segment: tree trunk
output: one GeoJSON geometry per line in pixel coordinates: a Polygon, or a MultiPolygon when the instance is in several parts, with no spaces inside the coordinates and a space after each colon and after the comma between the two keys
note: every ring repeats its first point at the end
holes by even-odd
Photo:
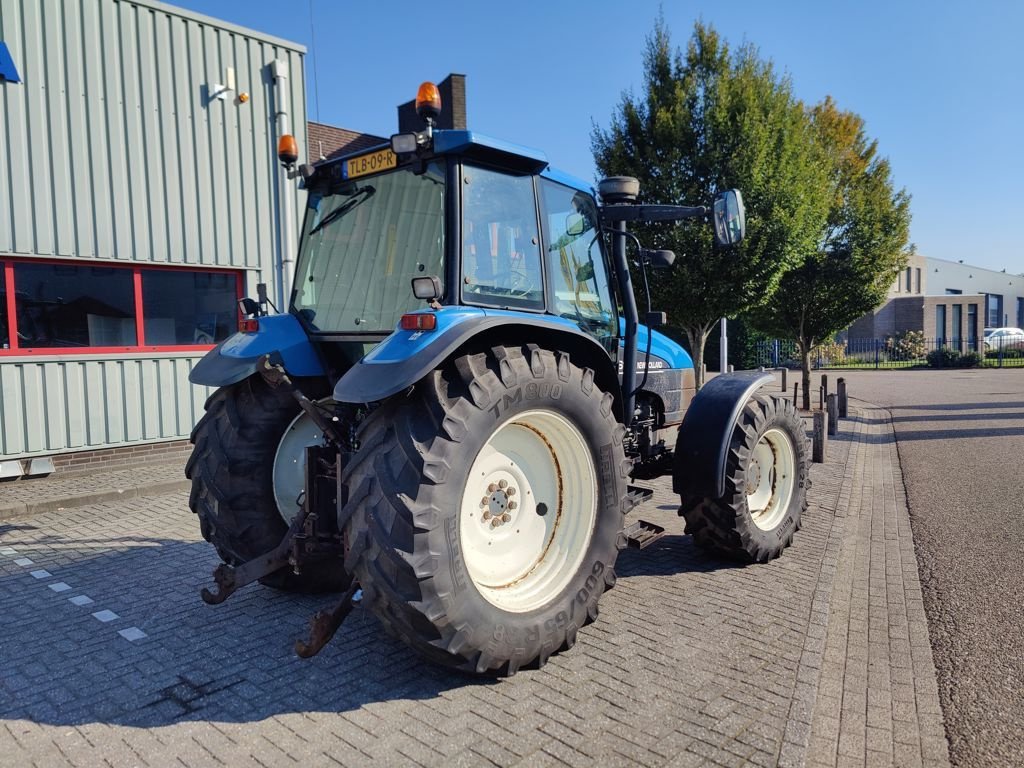
{"type": "Polygon", "coordinates": [[[703,367],[704,361],[704,348],[709,332],[702,327],[689,327],[684,329],[688,339],[695,371],[696,390],[699,391],[704,383],[703,367]]]}
{"type": "Polygon", "coordinates": [[[810,385],[811,387],[811,346],[801,339],[798,344],[801,355],[802,387],[802,409],[809,412],[811,408],[810,385]]]}

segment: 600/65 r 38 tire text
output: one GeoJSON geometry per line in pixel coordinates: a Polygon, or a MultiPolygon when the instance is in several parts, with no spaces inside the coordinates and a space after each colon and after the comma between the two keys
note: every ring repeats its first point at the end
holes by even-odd
{"type": "MultiPolygon", "coordinates": [[[[206,402],[206,413],[192,432],[193,452],[186,466],[186,475],[193,481],[188,505],[198,515],[203,537],[214,545],[224,562],[236,566],[274,549],[281,541],[299,507],[294,501],[302,490],[305,461],[304,446],[320,439],[290,394],[271,389],[261,378],[255,375],[236,384],[216,390],[206,402]]],[[[298,576],[286,567],[259,580],[264,584],[281,589],[316,592],[344,590],[350,581],[340,558],[309,565],[298,576]]],[[[301,382],[300,386],[311,395],[327,384],[313,380],[301,382]]]]}
{"type": "Polygon", "coordinates": [[[727,457],[725,494],[719,499],[705,498],[683,512],[686,520],[686,533],[691,534],[699,546],[745,562],[764,562],[777,557],[791,543],[807,505],[809,447],[804,427],[792,404],[784,399],[755,396],[746,403],[731,436],[727,457]]]}
{"type": "Polygon", "coordinates": [[[592,371],[580,369],[564,354],[531,347],[496,347],[491,352],[466,355],[431,373],[408,395],[388,401],[361,425],[361,448],[344,469],[352,515],[348,526],[349,560],[364,592],[364,602],[390,630],[428,660],[475,673],[512,674],[523,665],[543,664],[552,653],[573,646],[579,628],[596,617],[599,596],[613,585],[626,499],[628,468],[622,445],[623,430],[614,417],[612,397],[595,386],[592,371]]]}

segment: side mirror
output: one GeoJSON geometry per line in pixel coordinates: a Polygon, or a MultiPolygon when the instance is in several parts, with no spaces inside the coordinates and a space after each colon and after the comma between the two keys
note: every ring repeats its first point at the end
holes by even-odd
{"type": "Polygon", "coordinates": [[[238,303],[239,309],[242,315],[247,317],[254,316],[258,316],[260,314],[260,307],[259,303],[251,298],[246,297],[239,300],[238,303]]]}
{"type": "Polygon", "coordinates": [[[713,221],[716,240],[719,245],[724,246],[733,245],[740,242],[745,235],[745,210],[740,191],[734,189],[721,192],[715,198],[713,208],[713,221]]]}
{"type": "Polygon", "coordinates": [[[675,259],[675,253],[670,250],[657,250],[643,249],[642,254],[642,258],[646,264],[657,270],[670,268],[673,264],[675,259]]]}
{"type": "Polygon", "coordinates": [[[415,298],[428,301],[432,301],[440,298],[442,294],[442,285],[439,277],[435,276],[413,277],[411,281],[413,294],[415,298]]]}
{"type": "Polygon", "coordinates": [[[654,311],[646,313],[646,317],[645,324],[650,328],[663,327],[667,322],[667,314],[663,311],[654,311]]]}
{"type": "Polygon", "coordinates": [[[580,237],[586,230],[586,222],[583,216],[578,213],[572,213],[567,216],[566,227],[566,234],[572,237],[580,237]]]}

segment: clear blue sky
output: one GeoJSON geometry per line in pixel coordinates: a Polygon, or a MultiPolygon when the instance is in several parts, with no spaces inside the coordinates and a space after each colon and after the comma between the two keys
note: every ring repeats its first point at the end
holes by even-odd
{"type": "MultiPolygon", "coordinates": [[[[1024,3],[1002,0],[903,2],[758,2],[665,1],[661,6],[675,44],[685,46],[697,17],[712,25],[733,45],[748,41],[791,76],[797,96],[812,104],[830,93],[841,107],[859,113],[893,166],[895,181],[912,193],[912,239],[921,254],[1024,274],[1024,170],[1024,65],[1021,60],[1024,3]]],[[[660,7],[650,0],[568,2],[525,0],[514,2],[347,2],[315,0],[315,47],[311,39],[310,0],[176,0],[177,5],[307,45],[308,114],[316,119],[312,55],[316,54],[320,121],[386,136],[395,131],[396,105],[413,97],[422,79],[440,80],[451,71],[467,75],[467,121],[472,129],[544,150],[555,166],[589,180],[595,173],[589,147],[592,121],[606,128],[622,93],[642,86],[642,50],[660,7]]]]}

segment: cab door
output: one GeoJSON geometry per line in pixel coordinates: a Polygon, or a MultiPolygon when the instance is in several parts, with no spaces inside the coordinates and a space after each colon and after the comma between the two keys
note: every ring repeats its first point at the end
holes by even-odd
{"type": "Polygon", "coordinates": [[[538,182],[541,219],[544,232],[544,261],[549,289],[548,308],[552,313],[576,322],[582,331],[596,339],[614,359],[617,355],[619,329],[616,304],[609,277],[610,272],[600,235],[598,210],[592,195],[540,176],[538,182]]]}

